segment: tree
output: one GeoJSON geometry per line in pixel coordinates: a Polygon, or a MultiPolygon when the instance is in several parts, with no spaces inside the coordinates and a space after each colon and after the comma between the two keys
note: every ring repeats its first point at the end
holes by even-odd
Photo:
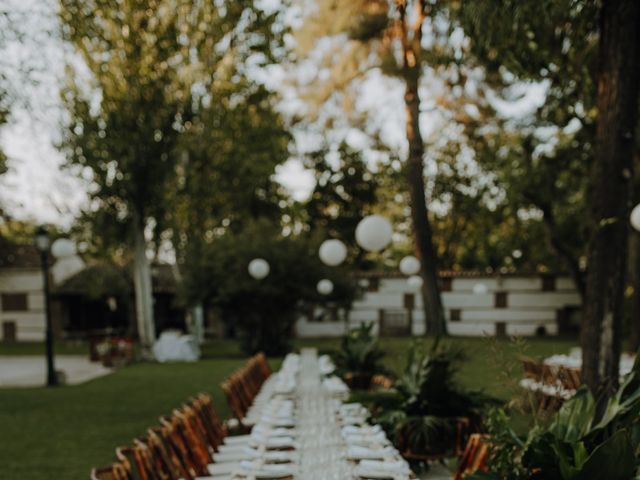
{"type": "Polygon", "coordinates": [[[499,2],[464,2],[460,10],[463,26],[472,39],[474,53],[489,66],[504,65],[510,73],[521,79],[543,80],[550,82],[550,100],[566,107],[555,108],[556,122],[575,116],[585,123],[587,133],[584,154],[572,157],[592,162],[589,184],[589,246],[587,267],[585,315],[583,321],[582,335],[584,380],[594,392],[603,390],[610,393],[617,382],[626,253],[628,209],[638,105],[638,77],[637,30],[639,10],[637,2],[629,1],[581,1],[513,2],[506,0],[499,2]],[[595,107],[597,111],[595,118],[595,134],[588,134],[591,121],[595,107]],[[490,19],[495,28],[485,29],[486,22],[490,19]]]}
{"type": "Polygon", "coordinates": [[[319,2],[317,10],[310,15],[307,23],[300,31],[301,50],[308,50],[318,37],[333,35],[347,36],[350,44],[345,48],[343,42],[339,44],[342,54],[336,63],[336,51],[332,50],[325,57],[332,62],[331,79],[325,90],[343,89],[372,69],[383,68],[385,72],[400,78],[405,86],[406,137],[408,145],[408,154],[404,169],[409,195],[416,253],[421,258],[423,282],[422,292],[428,333],[439,335],[447,332],[438,282],[438,260],[434,246],[432,228],[429,218],[425,192],[424,171],[424,158],[425,152],[420,123],[420,105],[419,86],[427,54],[422,46],[423,32],[428,19],[435,25],[438,12],[428,0],[409,0],[343,1],[326,0],[319,2]]]}
{"type": "Polygon", "coordinates": [[[594,391],[612,395],[618,385],[624,293],[627,258],[628,220],[633,175],[640,81],[640,3],[632,0],[604,0],[599,13],[600,35],[598,57],[597,107],[598,111],[595,142],[596,148],[591,180],[592,187],[591,216],[594,227],[589,247],[587,287],[587,301],[582,329],[583,365],[584,382],[594,391]]]}
{"type": "Polygon", "coordinates": [[[151,294],[151,281],[146,235],[163,215],[163,198],[175,168],[178,133],[188,115],[193,90],[202,78],[210,78],[213,73],[207,69],[217,47],[212,43],[213,33],[217,33],[219,13],[213,4],[195,4],[185,0],[107,2],[100,0],[87,1],[61,0],[60,15],[65,39],[74,45],[78,54],[91,74],[86,86],[75,80],[82,75],[75,63],[69,66],[69,87],[62,93],[69,115],[64,145],[69,162],[90,171],[93,184],[91,192],[93,212],[98,210],[110,215],[112,223],[126,224],[129,237],[127,241],[134,248],[134,276],[138,333],[144,346],[149,346],[155,339],[151,294]]]}
{"type": "Polygon", "coordinates": [[[355,295],[355,287],[349,275],[341,268],[329,268],[322,265],[317,257],[317,244],[307,237],[295,236],[282,237],[279,228],[266,219],[257,221],[246,223],[240,232],[228,230],[214,241],[204,245],[197,260],[202,264],[200,269],[186,271],[184,279],[184,292],[190,299],[190,303],[205,302],[217,309],[227,325],[239,335],[244,349],[248,353],[263,351],[270,355],[280,355],[288,350],[293,327],[298,315],[305,312],[307,304],[328,302],[347,309],[355,295]],[[270,274],[262,280],[253,279],[247,272],[248,263],[257,256],[270,262],[270,274]],[[316,292],[316,283],[322,278],[330,278],[334,284],[334,291],[325,299],[316,292]]]}
{"type": "Polygon", "coordinates": [[[362,153],[356,150],[343,141],[334,149],[327,146],[307,154],[305,161],[306,166],[313,170],[316,182],[315,186],[308,201],[303,205],[305,213],[304,221],[308,224],[312,235],[319,231],[328,237],[340,239],[347,245],[351,264],[354,268],[361,269],[368,267],[362,255],[362,250],[357,247],[354,234],[357,224],[367,215],[372,213],[372,209],[377,203],[377,188],[382,172],[372,172],[367,165],[362,153]]]}

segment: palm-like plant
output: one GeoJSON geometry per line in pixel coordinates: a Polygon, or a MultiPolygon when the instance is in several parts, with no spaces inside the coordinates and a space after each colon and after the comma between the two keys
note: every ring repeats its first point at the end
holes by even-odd
{"type": "Polygon", "coordinates": [[[463,391],[455,382],[456,364],[464,359],[462,352],[440,347],[436,347],[427,353],[414,344],[409,352],[404,372],[396,381],[392,389],[357,396],[359,400],[369,404],[372,411],[374,422],[380,424],[395,441],[397,446],[403,451],[418,453],[442,453],[453,445],[456,438],[458,426],[463,418],[465,423],[473,427],[479,425],[480,411],[490,400],[487,396],[478,392],[463,391]]]}
{"type": "Polygon", "coordinates": [[[343,337],[340,350],[334,356],[334,360],[338,369],[338,372],[352,388],[361,389],[366,389],[370,386],[372,377],[376,374],[386,373],[386,370],[382,364],[381,361],[385,354],[379,347],[378,341],[377,337],[373,335],[373,323],[363,323],[357,328],[351,330],[348,334],[343,337]]]}

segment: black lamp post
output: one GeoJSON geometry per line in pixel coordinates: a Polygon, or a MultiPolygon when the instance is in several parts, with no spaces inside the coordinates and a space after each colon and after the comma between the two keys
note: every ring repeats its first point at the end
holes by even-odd
{"type": "Polygon", "coordinates": [[[49,387],[58,385],[58,379],[56,373],[54,364],[53,341],[53,333],[50,309],[49,274],[49,252],[51,241],[49,234],[44,227],[40,227],[36,232],[35,239],[35,243],[36,247],[40,253],[44,284],[45,309],[46,325],[46,351],[47,373],[47,385],[49,387]]]}

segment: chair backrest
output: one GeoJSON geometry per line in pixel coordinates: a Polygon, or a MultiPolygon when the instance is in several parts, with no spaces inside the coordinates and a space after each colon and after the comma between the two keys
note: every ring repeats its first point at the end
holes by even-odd
{"type": "Polygon", "coordinates": [[[233,383],[231,379],[227,379],[221,384],[221,388],[223,391],[227,400],[230,409],[234,417],[235,417],[239,420],[243,419],[245,415],[245,411],[243,407],[242,403],[234,388],[233,383]]]}
{"type": "Polygon", "coordinates": [[[132,480],[128,464],[124,464],[121,462],[119,462],[105,467],[93,468],[90,475],[91,480],[132,480]]]}
{"type": "Polygon", "coordinates": [[[174,410],[173,415],[178,421],[184,431],[188,445],[193,454],[197,459],[198,463],[206,468],[206,465],[212,461],[211,453],[215,450],[208,443],[206,434],[202,425],[198,417],[193,409],[184,405],[181,409],[174,410]]]}
{"type": "Polygon", "coordinates": [[[523,369],[526,377],[538,381],[542,380],[543,371],[542,363],[536,360],[526,357],[522,359],[523,369]]]}
{"type": "Polygon", "coordinates": [[[467,475],[469,475],[479,471],[486,471],[488,467],[486,463],[489,455],[488,435],[480,434],[471,434],[464,451],[460,459],[459,464],[454,477],[455,480],[461,480],[467,475]]]}
{"type": "Polygon", "coordinates": [[[121,462],[128,462],[131,466],[131,476],[133,480],[166,480],[166,476],[162,475],[162,473],[156,470],[156,466],[152,456],[152,453],[148,446],[142,442],[138,442],[134,447],[120,447],[116,448],[116,455],[121,462]]]}
{"type": "Polygon", "coordinates": [[[216,415],[212,404],[211,397],[205,394],[201,394],[190,401],[189,406],[192,408],[199,419],[207,437],[207,441],[214,451],[218,450],[219,445],[223,443],[226,432],[218,416],[216,415]]]}
{"type": "Polygon", "coordinates": [[[164,472],[169,480],[179,480],[182,478],[189,478],[188,470],[165,437],[164,429],[155,427],[148,430],[148,435],[146,441],[148,446],[151,450],[158,470],[164,472]]]}
{"type": "Polygon", "coordinates": [[[197,450],[193,448],[192,444],[196,443],[185,424],[179,417],[174,414],[170,417],[161,417],[161,424],[168,429],[168,439],[181,459],[183,463],[187,468],[191,477],[206,476],[208,473],[206,466],[209,461],[203,460],[203,456],[197,450]]]}

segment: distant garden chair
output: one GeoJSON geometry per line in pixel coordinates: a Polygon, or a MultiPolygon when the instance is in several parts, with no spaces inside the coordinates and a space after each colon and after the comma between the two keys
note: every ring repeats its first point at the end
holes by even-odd
{"type": "Polygon", "coordinates": [[[94,468],[91,472],[91,480],[133,480],[130,471],[130,467],[128,463],[118,462],[106,467],[94,468]]]}
{"type": "Polygon", "coordinates": [[[488,441],[489,436],[485,434],[471,434],[468,440],[464,451],[460,459],[454,480],[462,480],[468,475],[481,471],[487,471],[487,462],[490,452],[488,441]]]}
{"type": "Polygon", "coordinates": [[[394,383],[392,378],[388,376],[380,374],[377,374],[372,377],[371,382],[372,386],[381,388],[388,389],[392,388],[394,383]]]}

